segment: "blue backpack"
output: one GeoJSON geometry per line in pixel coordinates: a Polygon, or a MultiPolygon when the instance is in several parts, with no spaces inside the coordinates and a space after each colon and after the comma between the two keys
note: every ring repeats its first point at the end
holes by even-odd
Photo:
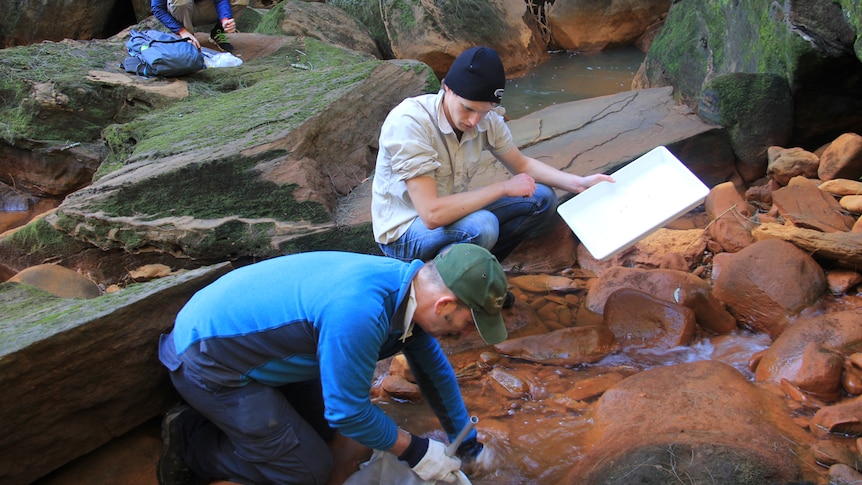
{"type": "Polygon", "coordinates": [[[191,43],[175,34],[154,30],[139,31],[131,30],[129,39],[126,43],[126,48],[129,55],[120,66],[127,72],[136,74],[142,77],[149,78],[155,76],[180,76],[193,73],[205,68],[204,58],[200,51],[191,43]]]}

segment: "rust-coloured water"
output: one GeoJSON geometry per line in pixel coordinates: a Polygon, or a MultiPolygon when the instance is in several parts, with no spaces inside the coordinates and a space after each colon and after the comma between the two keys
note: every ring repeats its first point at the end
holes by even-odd
{"type": "MultiPolygon", "coordinates": [[[[562,479],[568,469],[582,457],[582,450],[591,444],[584,441],[591,422],[593,404],[603,390],[623,378],[649,368],[703,360],[720,360],[733,366],[749,378],[753,377],[748,368],[748,361],[753,354],[767,347],[771,340],[766,336],[740,331],[726,336],[703,339],[689,346],[662,351],[642,350],[636,353],[616,353],[595,364],[571,368],[544,365],[503,358],[495,363],[493,368],[524,379],[529,391],[518,398],[495,388],[494,380],[472,369],[486,367],[481,352],[489,349],[469,351],[451,357],[458,374],[477,375],[473,378],[460,379],[463,395],[470,413],[480,418],[476,428],[481,439],[494,457],[486,471],[472,474],[473,484],[553,484],[562,479]]],[[[378,399],[378,404],[403,427],[413,432],[444,439],[436,419],[424,403],[405,403],[383,396],[378,399]]]]}

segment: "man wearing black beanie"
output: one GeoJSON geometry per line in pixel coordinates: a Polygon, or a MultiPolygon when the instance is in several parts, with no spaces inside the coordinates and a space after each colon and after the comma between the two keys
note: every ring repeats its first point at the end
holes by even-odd
{"type": "Polygon", "coordinates": [[[553,188],[578,193],[601,181],[613,181],[608,175],[600,174],[583,177],[558,170],[520,152],[503,117],[495,110],[501,103],[506,81],[504,67],[498,54],[489,47],[480,46],[465,50],[455,60],[443,81],[440,92],[406,99],[391,111],[382,126],[373,185],[372,216],[374,236],[384,254],[406,261],[417,259],[428,261],[453,243],[465,242],[484,246],[501,261],[526,237],[540,229],[553,215],[558,201],[553,188]],[[470,190],[470,179],[481,170],[480,157],[483,150],[487,150],[513,174],[506,180],[470,190]]]}

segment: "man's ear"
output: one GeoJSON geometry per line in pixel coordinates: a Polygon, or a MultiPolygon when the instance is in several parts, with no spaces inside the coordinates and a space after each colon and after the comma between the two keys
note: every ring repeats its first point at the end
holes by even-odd
{"type": "Polygon", "coordinates": [[[435,307],[434,305],[435,313],[438,315],[453,311],[457,307],[458,303],[457,298],[451,295],[446,295],[438,298],[435,302],[435,307]]]}

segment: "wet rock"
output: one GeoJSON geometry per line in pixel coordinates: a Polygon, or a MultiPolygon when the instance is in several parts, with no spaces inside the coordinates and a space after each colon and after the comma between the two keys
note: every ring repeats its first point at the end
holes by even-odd
{"type": "Polygon", "coordinates": [[[851,396],[857,396],[862,394],[862,369],[852,363],[850,359],[844,361],[844,372],[841,379],[841,384],[844,391],[851,396]]]}
{"type": "Polygon", "coordinates": [[[837,443],[833,441],[825,440],[818,440],[812,447],[812,455],[816,461],[820,464],[827,466],[838,464],[844,464],[850,466],[855,466],[858,459],[858,456],[856,452],[842,443],[837,443]]]}
{"type": "Polygon", "coordinates": [[[577,401],[583,401],[592,399],[601,395],[609,388],[623,380],[626,376],[618,372],[610,372],[595,377],[579,380],[576,385],[567,390],[563,393],[567,398],[577,401]]]}
{"type": "Polygon", "coordinates": [[[830,292],[834,295],[840,295],[846,293],[854,288],[862,282],[862,273],[847,269],[839,269],[830,270],[827,274],[827,284],[830,292]]]}
{"type": "Polygon", "coordinates": [[[381,384],[381,388],[394,398],[404,400],[411,402],[422,402],[422,397],[421,390],[417,384],[397,375],[389,375],[384,378],[381,384]]]}
{"type": "Polygon", "coordinates": [[[815,342],[809,342],[805,347],[798,361],[799,369],[789,381],[809,394],[822,401],[831,402],[838,400],[842,389],[841,382],[844,369],[843,362],[844,356],[815,342]]]}
{"type": "Polygon", "coordinates": [[[787,186],[772,192],[774,206],[781,217],[798,227],[814,229],[824,232],[835,232],[848,231],[852,226],[854,222],[853,218],[844,214],[840,205],[832,195],[818,189],[814,181],[801,177],[794,177],[787,186]]]}
{"type": "Polygon", "coordinates": [[[861,473],[851,466],[846,464],[836,464],[829,467],[827,477],[830,485],[856,485],[862,482],[862,473],[861,473]]]}
{"type": "Polygon", "coordinates": [[[827,349],[826,352],[850,355],[862,341],[862,327],[858,324],[862,316],[862,309],[855,309],[830,313],[814,317],[800,318],[783,332],[762,355],[755,369],[755,380],[772,382],[780,385],[783,380],[802,386],[813,385],[812,391],[816,392],[820,389],[834,389],[840,385],[841,374],[831,367],[834,363],[828,357],[815,373],[805,367],[813,361],[806,362],[806,355],[812,360],[821,352],[820,348],[827,349]]]}
{"type": "Polygon", "coordinates": [[[647,293],[632,288],[622,288],[611,295],[607,300],[604,311],[604,323],[613,333],[617,341],[623,349],[630,346],[651,348],[666,349],[689,344],[695,335],[696,327],[696,317],[692,310],[681,305],[659,299],[647,293]]]}
{"type": "Polygon", "coordinates": [[[818,437],[823,437],[831,433],[857,436],[862,434],[862,397],[856,397],[831,406],[824,407],[816,412],[811,421],[811,434],[818,437]]]}
{"type": "Polygon", "coordinates": [[[566,328],[540,335],[535,335],[511,339],[494,346],[502,355],[506,356],[550,365],[567,366],[573,366],[585,363],[596,362],[616,351],[619,347],[612,332],[606,327],[602,325],[591,325],[566,328]]]}
{"type": "Polygon", "coordinates": [[[798,147],[790,148],[784,148],[777,146],[771,146],[767,152],[768,162],[766,175],[777,182],[780,186],[786,186],[792,177],[801,176],[808,178],[816,178],[820,162],[819,157],[813,153],[798,147]]]}
{"type": "Polygon", "coordinates": [[[508,399],[518,399],[529,395],[531,387],[529,381],[530,377],[517,372],[500,368],[493,368],[488,375],[489,381],[497,392],[508,399]]]}
{"type": "Polygon", "coordinates": [[[594,443],[561,483],[585,485],[598,484],[671,483],[681,475],[690,483],[787,483],[798,478],[800,471],[796,458],[802,449],[810,447],[811,439],[787,417],[779,396],[751,383],[733,367],[719,362],[705,361],[650,369],[629,377],[607,390],[595,404],[594,425],[587,433],[587,442],[594,443]]]}
{"type": "Polygon", "coordinates": [[[62,298],[72,298],[89,299],[98,297],[102,294],[100,289],[96,283],[73,270],[55,264],[44,264],[26,268],[13,276],[7,281],[27,284],[39,288],[62,298]]]}
{"type": "Polygon", "coordinates": [[[836,138],[824,151],[821,157],[817,175],[822,180],[842,179],[859,180],[862,175],[862,136],[855,133],[845,133],[836,138]]]}
{"type": "Polygon", "coordinates": [[[642,291],[662,300],[675,302],[691,309],[695,313],[699,326],[719,334],[725,334],[737,328],[736,319],[725,309],[723,304],[714,296],[710,284],[693,274],[671,270],[656,269],[652,270],[633,268],[614,267],[605,272],[591,287],[587,293],[586,304],[591,311],[602,314],[608,297],[616,291],[623,288],[632,288],[642,291]]]}
{"type": "Polygon", "coordinates": [[[742,324],[770,335],[773,339],[779,336],[788,324],[787,317],[796,315],[816,302],[826,290],[826,276],[819,264],[810,256],[792,244],[774,238],[757,242],[735,254],[725,253],[717,254],[714,260],[713,277],[713,294],[726,305],[731,314],[742,324]]]}

